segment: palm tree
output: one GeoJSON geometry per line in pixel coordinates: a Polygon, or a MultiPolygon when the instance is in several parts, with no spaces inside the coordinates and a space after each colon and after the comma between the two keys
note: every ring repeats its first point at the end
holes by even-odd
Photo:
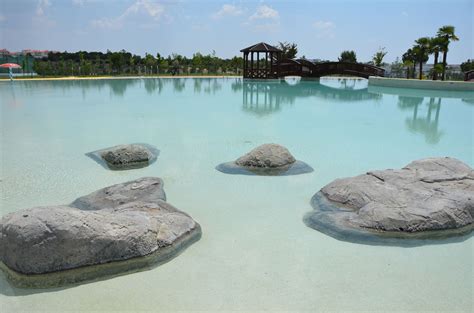
{"type": "Polygon", "coordinates": [[[387,52],[386,50],[385,52],[385,47],[381,48],[379,48],[379,51],[378,51],[374,54],[373,59],[374,65],[379,67],[383,65],[383,58],[386,56],[387,52]]]}
{"type": "Polygon", "coordinates": [[[422,78],[422,71],[423,63],[427,62],[429,58],[430,38],[426,37],[421,37],[423,38],[420,38],[415,41],[416,45],[413,48],[413,49],[415,56],[416,62],[420,63],[419,64],[419,77],[420,81],[422,78]]]}
{"type": "Polygon", "coordinates": [[[455,30],[454,26],[447,25],[440,28],[437,33],[437,36],[444,39],[442,42],[442,47],[441,51],[443,52],[443,65],[442,80],[445,80],[446,67],[447,63],[447,53],[449,49],[449,45],[451,41],[457,41],[460,39],[454,34],[455,30]]]}
{"type": "Polygon", "coordinates": [[[412,76],[413,79],[415,76],[415,70],[416,64],[415,55],[413,51],[413,49],[409,49],[403,54],[402,59],[403,65],[407,67],[407,79],[411,78],[410,77],[410,68],[413,67],[412,76]]]}
{"type": "MultiPolygon", "coordinates": [[[[430,39],[430,53],[434,54],[434,63],[433,68],[438,70],[438,63],[439,53],[442,51],[443,47],[444,39],[440,37],[434,37],[430,39]]],[[[433,80],[437,80],[438,76],[438,74],[437,70],[435,70],[434,69],[432,78],[433,80]]]]}

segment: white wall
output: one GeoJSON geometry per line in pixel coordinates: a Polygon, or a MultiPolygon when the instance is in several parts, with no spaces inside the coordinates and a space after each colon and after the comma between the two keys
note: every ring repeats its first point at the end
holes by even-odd
{"type": "Polygon", "coordinates": [[[426,80],[406,79],[388,78],[374,77],[372,75],[369,79],[369,86],[378,86],[387,87],[404,88],[425,89],[438,90],[461,91],[474,91],[474,82],[450,81],[436,81],[426,80]]]}

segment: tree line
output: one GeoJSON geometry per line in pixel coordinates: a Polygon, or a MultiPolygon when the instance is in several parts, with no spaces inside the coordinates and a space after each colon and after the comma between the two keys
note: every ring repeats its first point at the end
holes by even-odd
{"type": "MultiPolygon", "coordinates": [[[[243,59],[237,56],[229,59],[218,58],[214,51],[210,54],[194,53],[191,58],[174,53],[164,58],[158,53],[154,55],[146,53],[144,57],[123,50],[114,52],[108,50],[106,53],[81,51],[72,53],[64,52],[50,52],[46,58],[34,60],[33,69],[40,76],[70,76],[122,75],[191,74],[196,75],[215,74],[240,75],[242,71],[243,59]]],[[[417,64],[419,68],[419,78],[423,79],[423,66],[428,60],[430,55],[434,55],[434,65],[429,75],[434,80],[440,78],[445,81],[447,70],[447,55],[451,42],[459,40],[455,33],[455,27],[447,25],[440,28],[434,37],[423,37],[416,40],[414,45],[403,54],[400,63],[399,58],[391,64],[391,75],[397,77],[415,78],[417,64]]],[[[295,59],[298,53],[297,43],[279,42],[276,46],[283,51],[283,59],[295,59]]],[[[373,56],[371,61],[364,63],[381,67],[387,64],[383,61],[387,53],[384,48],[379,48],[373,56]]],[[[347,50],[340,54],[338,61],[343,62],[358,63],[355,51],[347,50]]],[[[462,72],[474,68],[473,60],[468,60],[461,65],[462,72]]]]}
{"type": "Polygon", "coordinates": [[[441,81],[446,79],[447,55],[451,42],[458,41],[459,39],[456,35],[454,26],[447,25],[440,28],[439,29],[434,37],[422,37],[416,40],[414,45],[403,54],[402,59],[403,63],[406,68],[406,78],[415,78],[416,66],[418,63],[419,67],[419,79],[423,78],[422,74],[423,64],[427,62],[430,55],[434,55],[434,63],[430,75],[434,81],[441,77],[441,81]],[[439,63],[440,54],[442,54],[442,62],[439,63]]]}
{"type": "Polygon", "coordinates": [[[144,57],[122,50],[117,52],[107,51],[106,53],[81,51],[72,53],[66,52],[50,52],[47,57],[35,60],[33,65],[33,69],[38,75],[45,76],[86,76],[109,75],[144,75],[167,74],[173,75],[180,74],[236,74],[240,74],[243,61],[241,57],[234,57],[230,59],[223,59],[216,56],[215,53],[205,55],[198,52],[193,54],[192,59],[175,53],[166,57],[162,56],[158,53],[154,55],[146,53],[144,57]]]}

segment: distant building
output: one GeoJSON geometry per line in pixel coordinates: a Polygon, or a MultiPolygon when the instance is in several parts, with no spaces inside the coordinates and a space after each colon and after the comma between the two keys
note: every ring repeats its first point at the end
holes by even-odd
{"type": "Polygon", "coordinates": [[[12,54],[6,49],[0,49],[0,59],[2,59],[6,58],[12,54]]]}
{"type": "Polygon", "coordinates": [[[35,58],[40,58],[47,57],[50,52],[55,52],[57,51],[41,50],[36,50],[26,49],[17,53],[22,53],[20,54],[25,55],[29,54],[35,58]]]}
{"type": "Polygon", "coordinates": [[[17,52],[12,52],[6,49],[0,49],[0,58],[4,58],[9,56],[14,57],[26,56],[28,54],[35,58],[42,58],[47,57],[50,52],[56,52],[58,51],[42,50],[24,49],[24,50],[17,52]]]}
{"type": "MultiPolygon", "coordinates": [[[[451,79],[458,80],[462,78],[463,74],[460,64],[448,64],[446,70],[447,75],[447,79],[451,79]]],[[[393,77],[406,78],[406,68],[402,67],[401,71],[394,71],[391,64],[385,64],[382,66],[385,70],[385,77],[393,77]]],[[[433,68],[433,63],[424,63],[423,66],[423,75],[426,77],[430,77],[431,72],[433,68]]],[[[416,72],[416,78],[418,78],[419,68],[419,64],[416,64],[415,70],[416,72]]]]}

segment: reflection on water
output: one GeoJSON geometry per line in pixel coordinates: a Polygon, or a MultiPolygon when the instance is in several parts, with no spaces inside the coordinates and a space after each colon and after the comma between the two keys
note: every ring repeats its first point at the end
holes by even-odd
{"type": "Polygon", "coordinates": [[[401,95],[399,96],[417,97],[440,98],[447,98],[464,99],[467,101],[474,101],[474,91],[463,91],[441,90],[418,89],[410,88],[398,88],[390,87],[372,86],[368,86],[368,92],[376,94],[401,95]]]}
{"type": "Polygon", "coordinates": [[[243,104],[242,109],[246,112],[252,113],[259,116],[279,112],[282,106],[288,105],[292,106],[297,98],[312,97],[341,102],[346,102],[370,100],[379,100],[383,96],[376,94],[368,93],[366,83],[364,88],[360,88],[361,83],[356,80],[345,79],[343,80],[329,80],[333,83],[328,85],[315,81],[303,81],[297,84],[290,84],[285,81],[237,81],[232,84],[232,89],[235,93],[242,91],[243,104]],[[355,81],[348,83],[346,81],[355,81]]]}
{"type": "MultiPolygon", "coordinates": [[[[23,91],[27,93],[34,89],[39,83],[44,90],[53,89],[60,89],[63,93],[67,93],[73,89],[80,89],[83,97],[90,91],[102,90],[104,88],[108,88],[113,95],[122,97],[125,95],[127,88],[142,83],[142,80],[138,79],[95,79],[87,80],[89,79],[82,80],[38,81],[22,81],[21,84],[17,84],[18,87],[23,89],[23,91]]],[[[149,92],[153,91],[157,88],[151,82],[144,78],[145,84],[145,89],[149,92]]]]}
{"type": "Polygon", "coordinates": [[[279,111],[281,107],[281,103],[289,104],[293,104],[295,98],[286,96],[284,97],[277,91],[280,84],[276,84],[248,83],[243,83],[243,93],[242,91],[243,99],[243,105],[242,109],[247,112],[256,114],[257,115],[265,115],[279,111]]]}
{"type": "MultiPolygon", "coordinates": [[[[195,94],[217,94],[229,80],[232,92],[237,96],[241,95],[243,111],[257,116],[265,116],[281,112],[283,107],[293,107],[298,100],[304,98],[313,98],[321,103],[327,100],[332,102],[347,103],[362,101],[382,102],[384,95],[398,95],[398,108],[403,111],[413,111],[412,115],[405,122],[406,130],[423,135],[427,143],[432,144],[439,143],[444,133],[439,127],[441,103],[443,98],[459,98],[468,105],[472,105],[474,101],[474,92],[449,92],[429,90],[404,89],[372,86],[368,86],[367,80],[360,79],[332,78],[309,81],[299,81],[295,83],[289,83],[285,80],[279,81],[259,81],[243,80],[239,78],[194,78],[144,78],[140,79],[111,79],[89,80],[39,81],[24,81],[19,84],[12,85],[12,89],[21,89],[28,94],[36,84],[40,84],[44,90],[60,89],[65,94],[69,93],[70,89],[79,89],[84,99],[88,92],[108,88],[113,96],[124,97],[128,89],[139,88],[144,88],[148,95],[159,95],[165,90],[171,90],[176,93],[183,93],[187,88],[193,90],[195,94]]],[[[15,94],[13,90],[9,102],[10,106],[18,106],[21,102],[15,99],[15,94]]]]}
{"type": "Polygon", "coordinates": [[[468,104],[473,105],[474,105],[474,98],[465,98],[467,99],[462,99],[462,101],[468,104]]]}
{"type": "Polygon", "coordinates": [[[431,144],[435,144],[439,143],[444,133],[439,127],[440,114],[442,99],[446,98],[455,99],[462,99],[463,103],[470,104],[474,103],[474,92],[470,91],[449,91],[421,89],[399,88],[372,86],[368,86],[368,92],[381,95],[385,94],[398,96],[398,109],[413,111],[412,117],[406,119],[405,124],[408,131],[424,135],[426,143],[431,144]],[[426,114],[418,112],[421,110],[427,108],[426,114]],[[428,97],[429,100],[425,102],[428,97]]]}
{"type": "Polygon", "coordinates": [[[180,78],[176,78],[172,80],[173,82],[173,88],[175,92],[182,92],[185,88],[185,83],[184,79],[180,78]]]}
{"type": "Polygon", "coordinates": [[[98,91],[108,87],[110,91],[114,96],[124,97],[129,87],[138,86],[143,86],[148,94],[161,93],[167,84],[171,85],[174,92],[179,93],[183,92],[186,88],[187,83],[192,80],[194,87],[194,92],[199,93],[203,92],[209,94],[214,94],[223,87],[219,79],[205,78],[194,79],[186,78],[153,78],[131,79],[116,79],[67,80],[59,81],[22,81],[20,85],[15,82],[15,85],[23,89],[27,92],[33,88],[37,84],[42,84],[43,89],[54,88],[60,88],[64,94],[72,89],[80,89],[84,98],[90,90],[98,91]]]}
{"type": "Polygon", "coordinates": [[[0,83],[0,144],[2,152],[0,214],[40,205],[67,203],[78,196],[111,185],[145,176],[162,176],[170,200],[190,214],[206,229],[207,236],[173,261],[154,270],[62,290],[38,290],[36,295],[28,295],[10,287],[0,273],[0,312],[39,311],[49,312],[86,311],[93,307],[98,311],[149,311],[159,306],[164,311],[241,311],[269,309],[289,311],[301,311],[311,307],[327,311],[362,310],[382,311],[388,307],[397,307],[401,312],[423,306],[428,312],[437,310],[467,312],[472,306],[472,238],[460,243],[416,248],[362,246],[338,241],[307,228],[300,219],[310,208],[309,197],[323,186],[337,178],[357,175],[372,169],[399,168],[416,159],[433,156],[453,156],[473,166],[472,141],[473,105],[460,100],[470,98],[468,94],[449,99],[441,95],[426,95],[415,90],[408,94],[399,89],[393,94],[372,94],[365,81],[347,82],[335,80],[303,81],[294,86],[281,83],[243,81],[239,79],[162,79],[144,79],[0,83]],[[216,165],[236,157],[264,142],[276,142],[287,146],[296,157],[314,166],[316,172],[284,179],[230,176],[214,171],[216,165]],[[108,172],[90,162],[84,153],[105,147],[129,142],[144,142],[155,145],[163,151],[159,161],[148,167],[132,171],[108,172]],[[248,106],[257,103],[280,109],[273,110],[262,118],[255,116],[255,111],[243,111],[245,91],[248,96],[248,106]],[[419,129],[442,132],[438,144],[428,144],[419,129]],[[414,126],[424,120],[425,127],[416,126],[417,132],[410,132],[405,121],[407,117],[414,126]],[[427,273],[435,273],[423,289],[411,282],[427,280],[427,273]],[[414,266],[414,260],[423,260],[423,266],[414,266]],[[348,276],[358,285],[348,286],[348,276]],[[357,255],[348,263],[346,255],[357,255]],[[130,301],[130,290],[134,291],[134,301],[130,301]],[[231,280],[233,288],[223,288],[231,280]],[[22,102],[21,108],[9,105],[22,102]],[[405,274],[413,279],[399,279],[405,274]],[[333,301],[345,296],[347,301],[333,301]]]}
{"type": "Polygon", "coordinates": [[[219,79],[207,78],[200,78],[196,79],[193,79],[194,83],[194,91],[195,93],[199,93],[203,92],[207,94],[214,94],[218,91],[222,89],[222,85],[219,79]]]}
{"type": "Polygon", "coordinates": [[[354,90],[358,90],[362,89],[367,90],[368,86],[368,81],[365,79],[359,79],[353,78],[355,79],[345,78],[338,78],[332,79],[326,78],[328,79],[322,79],[320,80],[321,84],[330,87],[339,89],[354,90]]]}
{"type": "Polygon", "coordinates": [[[428,108],[426,116],[419,116],[419,109],[425,99],[421,97],[416,97],[398,96],[398,107],[403,110],[412,110],[413,114],[411,118],[407,118],[405,122],[408,130],[415,133],[419,133],[425,135],[425,141],[430,144],[435,144],[439,142],[443,133],[438,128],[441,105],[441,98],[430,98],[429,102],[426,104],[428,108]]]}
{"type": "Polygon", "coordinates": [[[152,94],[156,92],[159,94],[163,90],[164,84],[163,80],[159,79],[145,79],[144,82],[144,87],[148,94],[152,94]]]}

